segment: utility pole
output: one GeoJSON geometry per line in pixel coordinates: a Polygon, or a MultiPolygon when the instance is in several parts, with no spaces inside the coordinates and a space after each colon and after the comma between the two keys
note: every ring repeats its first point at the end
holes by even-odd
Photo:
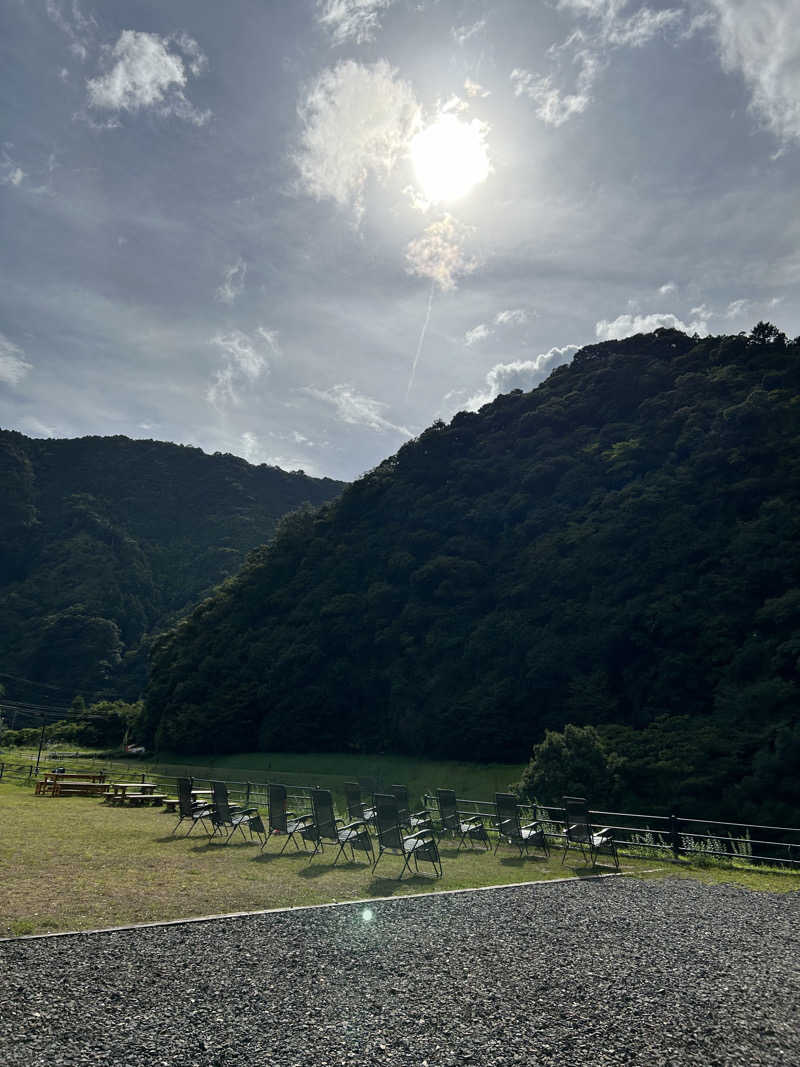
{"type": "Polygon", "coordinates": [[[38,753],[37,755],[35,772],[38,776],[40,759],[45,737],[45,720],[44,716],[41,716],[42,722],[38,753]]]}

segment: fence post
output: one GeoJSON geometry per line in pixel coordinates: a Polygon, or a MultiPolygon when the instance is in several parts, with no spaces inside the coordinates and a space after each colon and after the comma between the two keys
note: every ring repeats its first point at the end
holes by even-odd
{"type": "Polygon", "coordinates": [[[250,801],[252,785],[251,781],[246,781],[246,806],[250,807],[250,801]]]}
{"type": "Polygon", "coordinates": [[[676,859],[680,857],[681,849],[680,838],[678,828],[679,821],[677,816],[673,811],[669,818],[669,833],[673,854],[676,859]]]}
{"type": "Polygon", "coordinates": [[[29,772],[28,777],[29,781],[32,778],[33,774],[33,764],[29,765],[29,772]]]}
{"type": "Polygon", "coordinates": [[[5,766],[4,762],[0,762],[0,780],[2,780],[3,775],[5,766]]]}

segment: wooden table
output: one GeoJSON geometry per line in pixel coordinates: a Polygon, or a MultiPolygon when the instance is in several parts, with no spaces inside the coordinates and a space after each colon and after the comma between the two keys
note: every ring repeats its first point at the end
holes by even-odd
{"type": "Polygon", "coordinates": [[[52,789],[52,796],[63,796],[72,795],[95,796],[106,794],[108,788],[105,783],[88,780],[77,780],[71,777],[69,781],[59,780],[54,783],[52,789]]]}
{"type": "Polygon", "coordinates": [[[112,804],[123,804],[128,790],[134,791],[144,794],[154,794],[156,789],[156,784],[147,782],[117,782],[108,784],[107,800],[112,804]]]}
{"type": "MultiPolygon", "coordinates": [[[[36,782],[35,795],[66,795],[66,791],[62,792],[56,789],[59,783],[72,781],[83,784],[103,784],[105,780],[105,772],[68,772],[54,771],[45,773],[43,779],[36,782]]],[[[97,790],[97,792],[104,792],[104,790],[97,790]]]]}

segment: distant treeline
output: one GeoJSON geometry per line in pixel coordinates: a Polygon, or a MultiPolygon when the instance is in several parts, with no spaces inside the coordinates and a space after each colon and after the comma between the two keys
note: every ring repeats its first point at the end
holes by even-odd
{"type": "Polygon", "coordinates": [[[297,511],[283,520],[269,545],[252,554],[241,571],[155,645],[143,728],[150,744],[187,751],[248,749],[394,751],[458,758],[520,760],[550,731],[568,724],[599,724],[608,743],[625,750],[630,790],[646,795],[657,779],[699,802],[714,801],[763,768],[798,720],[798,657],[800,653],[800,338],[790,342],[771,325],[762,323],[749,335],[696,338],[671,330],[588,346],[531,393],[512,392],[480,410],[435,424],[320,510],[297,511]]]}
{"type": "Polygon", "coordinates": [[[250,464],[232,455],[207,455],[196,448],[124,437],[39,440],[0,430],[0,668],[17,679],[6,684],[10,695],[68,701],[74,696],[137,699],[145,684],[148,637],[173,623],[224,578],[239,570],[248,552],[268,539],[282,514],[307,502],[319,505],[341,492],[342,483],[250,464]],[[37,683],[28,690],[24,679],[37,683]]]}

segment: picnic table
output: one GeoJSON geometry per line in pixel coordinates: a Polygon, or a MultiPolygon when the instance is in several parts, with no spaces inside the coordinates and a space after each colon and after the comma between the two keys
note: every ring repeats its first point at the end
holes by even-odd
{"type": "Polygon", "coordinates": [[[45,772],[43,778],[36,782],[35,795],[48,795],[53,796],[73,794],[94,795],[105,792],[105,772],[101,771],[95,772],[86,771],[80,772],[53,771],[45,772]],[[89,786],[103,786],[103,788],[88,789],[89,786]]]}
{"type": "Polygon", "coordinates": [[[156,784],[149,782],[118,782],[109,784],[106,799],[109,804],[123,806],[127,801],[130,806],[148,803],[159,804],[164,802],[165,794],[156,794],[156,784]]]}

